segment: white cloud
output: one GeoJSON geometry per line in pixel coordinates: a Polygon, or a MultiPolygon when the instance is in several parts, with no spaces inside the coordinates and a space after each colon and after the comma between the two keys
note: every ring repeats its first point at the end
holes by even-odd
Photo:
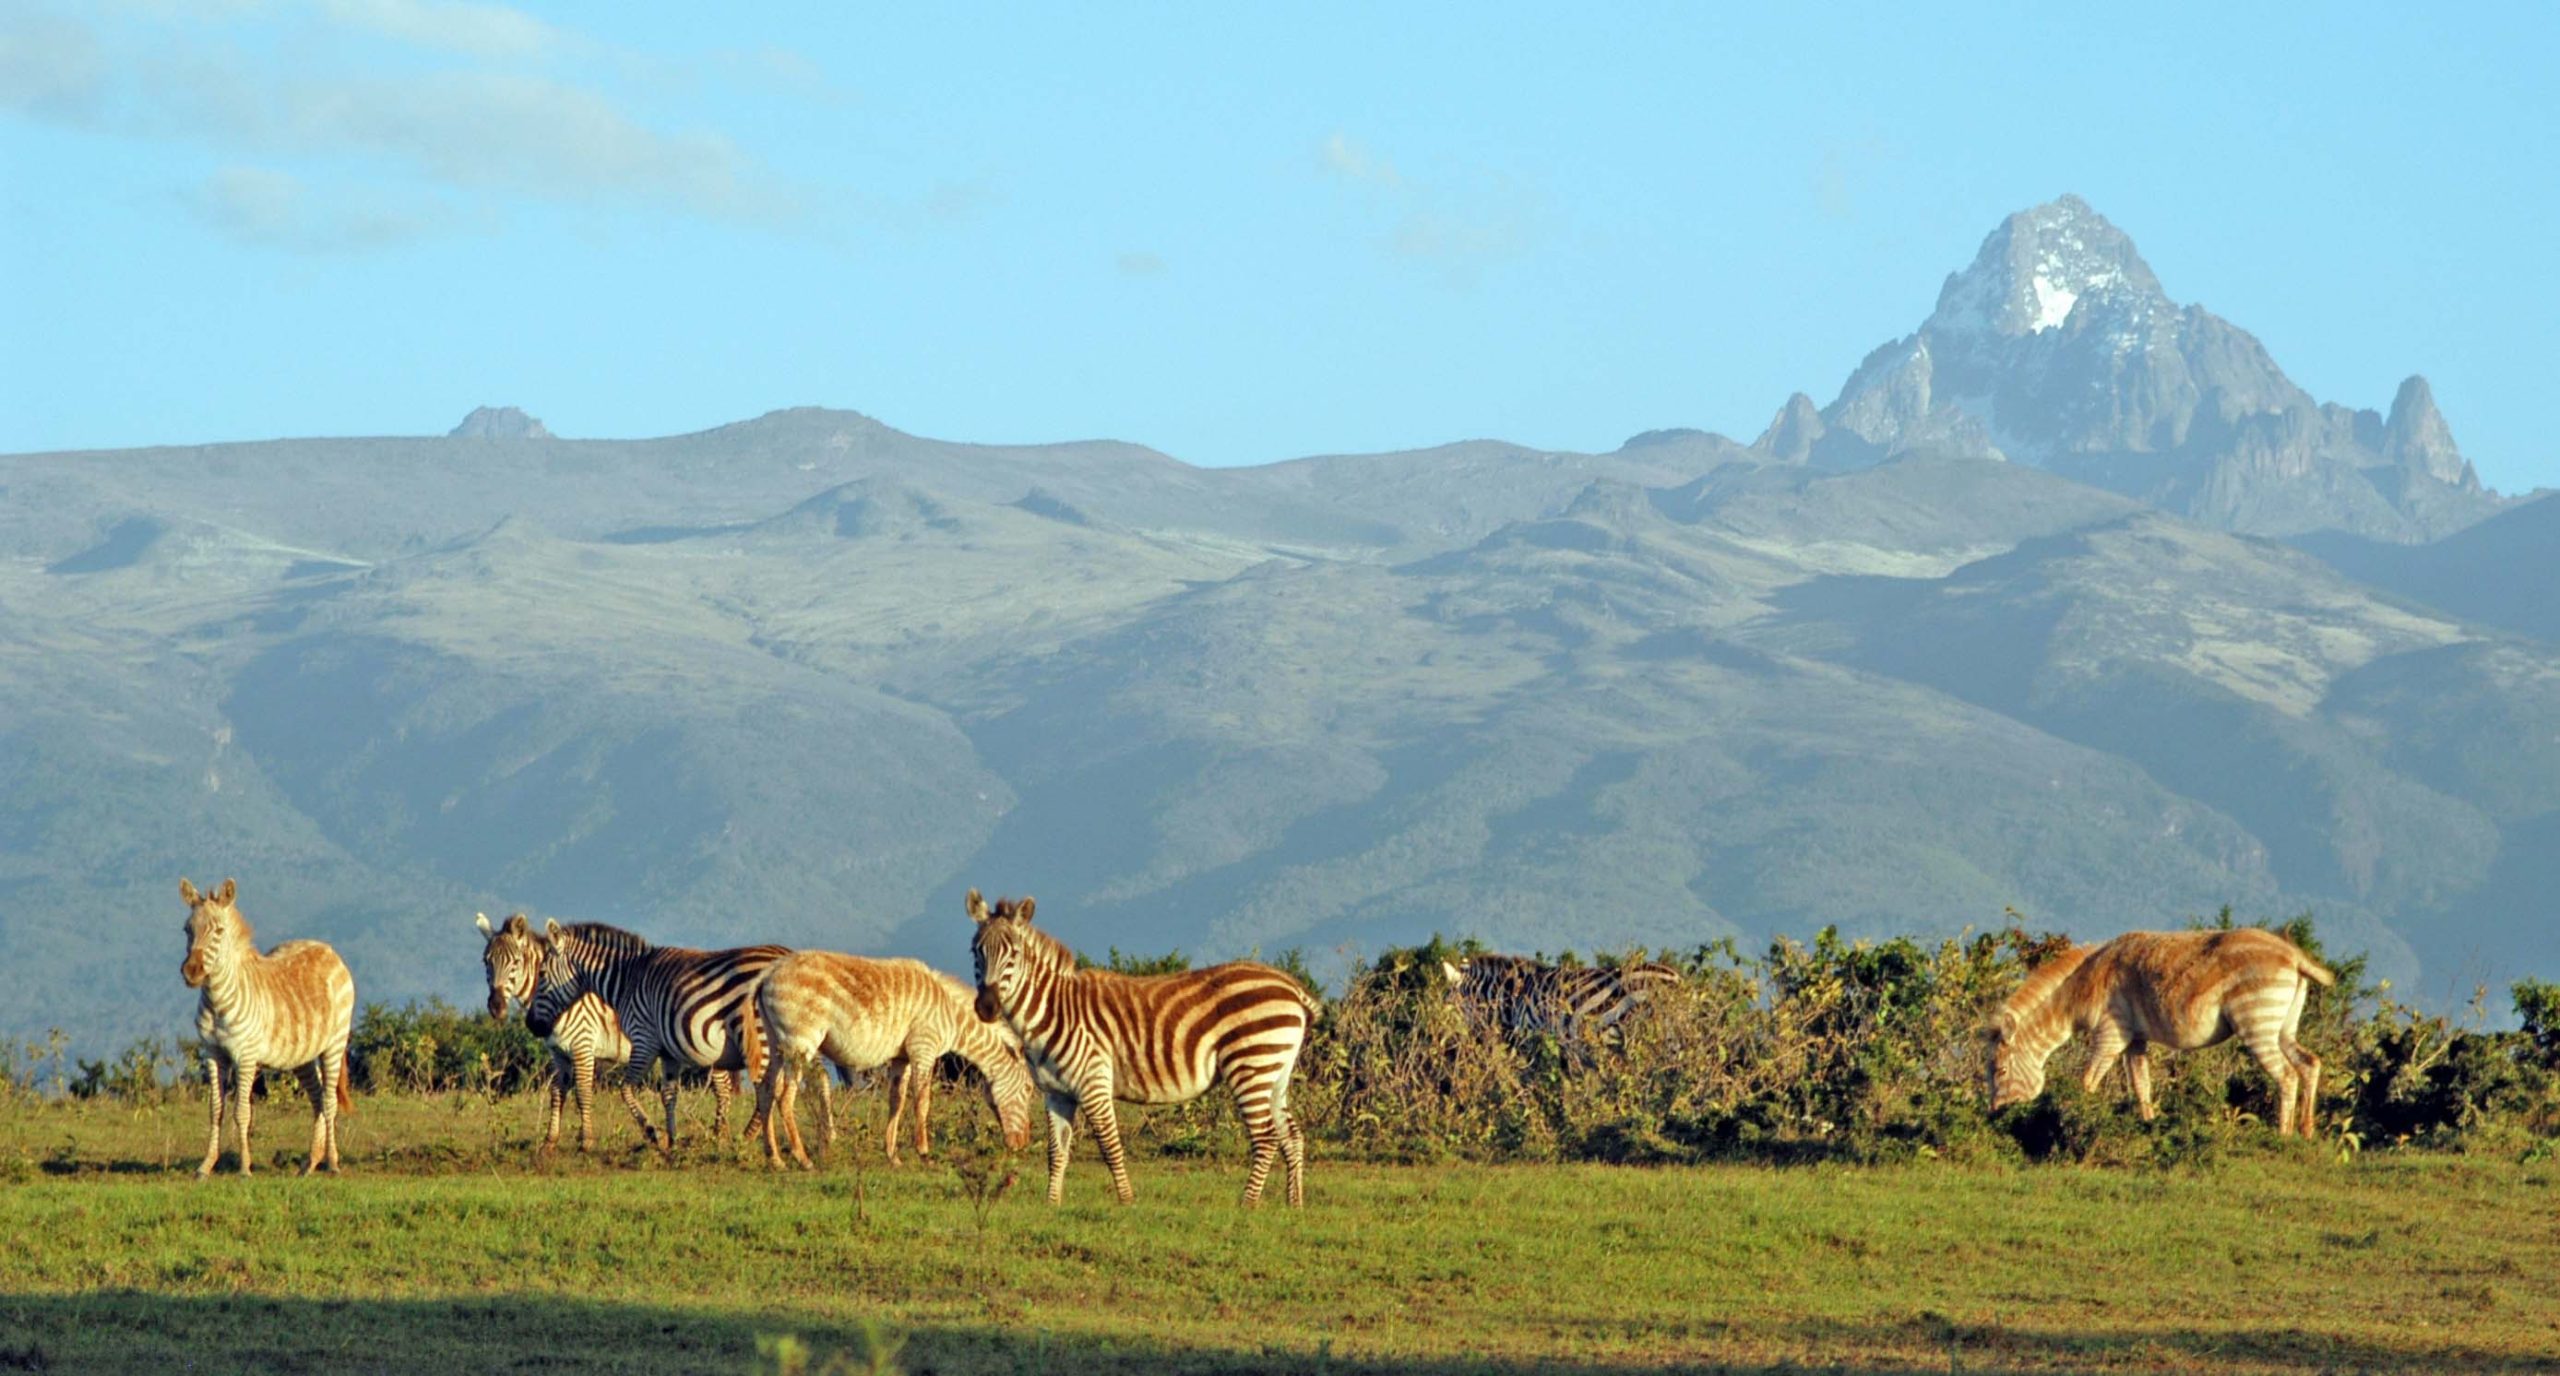
{"type": "Polygon", "coordinates": [[[1392,163],[1374,155],[1339,130],[1325,140],[1320,153],[1322,164],[1330,173],[1346,180],[1391,189],[1402,188],[1403,178],[1392,163]]]}
{"type": "Polygon", "coordinates": [[[395,246],[461,228],[464,222],[450,205],[426,198],[396,205],[376,195],[347,200],[344,193],[317,191],[292,174],[271,168],[234,166],[219,169],[186,198],[190,210],[207,225],[227,237],[247,245],[298,253],[360,252],[395,246]]]}
{"type": "Polygon", "coordinates": [[[422,48],[492,59],[517,59],[537,57],[557,43],[558,33],[538,18],[511,7],[458,0],[319,0],[317,10],[331,22],[422,48]]]}
{"type": "Polygon", "coordinates": [[[0,109],[48,122],[84,125],[97,120],[106,83],[106,57],[93,29],[72,19],[37,12],[13,11],[0,16],[0,109]]]}

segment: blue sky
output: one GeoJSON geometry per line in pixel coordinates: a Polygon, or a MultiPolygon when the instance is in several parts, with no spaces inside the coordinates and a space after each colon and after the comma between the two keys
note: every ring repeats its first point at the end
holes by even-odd
{"type": "Polygon", "coordinates": [[[2560,207],[2560,25],[2550,11],[2117,7],[2110,22],[2024,6],[1946,15],[1911,7],[1625,7],[1590,16],[1554,6],[1048,8],[484,5],[421,0],[154,0],[58,7],[0,3],[0,451],[308,435],[440,433],[478,402],[521,404],[572,437],[672,434],[802,403],[856,408],[912,432],[981,441],[1130,438],[1198,463],[1236,463],[1485,437],[1602,450],[1645,428],[1690,424],[1750,438],[1795,389],[1827,402],[1865,350],[1911,329],[2003,214],[2075,190],[2135,237],[2168,289],[2253,331],[2319,397],[2381,408],[2406,373],[2424,372],[2484,479],[2506,491],[2560,483],[2560,448],[2546,428],[2560,207]]]}

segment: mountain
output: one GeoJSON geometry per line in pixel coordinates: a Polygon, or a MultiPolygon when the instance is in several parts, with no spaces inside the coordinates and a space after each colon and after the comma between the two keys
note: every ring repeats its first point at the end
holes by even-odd
{"type": "Polygon", "coordinates": [[[2560,586],[2560,502],[2543,493],[2523,500],[2512,509],[2429,544],[2410,546],[2376,541],[2338,532],[2317,532],[2295,541],[2350,576],[2485,624],[2560,644],[2560,601],[2550,594],[2560,586]]]}
{"type": "Polygon", "coordinates": [[[2431,539],[2489,515],[2497,506],[2460,453],[2423,377],[2407,379],[2386,415],[2316,401],[2288,378],[2256,338],[2202,307],[2175,303],[2127,236],[2076,196],[2012,215],[1986,238],[1971,265],[1947,277],[1934,309],[1914,333],[1874,349],[1819,414],[1802,398],[1792,399],[1759,443],[1763,451],[1842,468],[1905,452],[2005,457],[2126,494],[2219,528],[2274,536],[2332,529],[2395,542],[2431,539]]]}
{"type": "Polygon", "coordinates": [[[1435,931],[1522,949],[1682,946],[1838,925],[1854,936],[1953,934],[2007,912],[2090,936],[2213,912],[2319,913],[2325,931],[2431,1001],[2548,967],[2560,850],[2560,650],[2540,600],[2560,536],[2548,501],[2491,513],[2422,381],[2382,416],[2314,405],[2237,329],[2167,300],[2124,236],[2069,199],[2011,218],[1918,332],[1873,357],[1828,409],[1798,395],[1754,442],[1667,428],[1588,454],[1477,439],[1424,450],[1203,470],[1136,443],[978,446],[911,435],[858,412],[799,407],[684,436],[564,439],[521,412],[477,410],[453,433],[0,457],[0,1036],[64,1027],[85,1046],[186,1027],[173,880],[237,875],[262,940],[318,935],[341,946],[367,1000],[472,993],[478,909],[617,920],[674,943],[768,940],[958,962],[962,890],[1038,894],[1045,920],[1078,946],[1215,956],[1304,946],[1321,971],[1435,931]]]}

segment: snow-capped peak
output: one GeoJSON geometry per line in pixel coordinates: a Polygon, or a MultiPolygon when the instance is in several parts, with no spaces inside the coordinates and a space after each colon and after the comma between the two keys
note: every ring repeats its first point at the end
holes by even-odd
{"type": "Polygon", "coordinates": [[[2138,299],[2159,298],[2159,285],[2126,236],[2076,196],[2068,196],[2011,216],[1987,237],[1969,268],[1948,278],[1923,332],[1944,336],[1988,333],[2011,336],[2039,333],[2064,326],[2084,298],[2130,294],[2138,299]]]}

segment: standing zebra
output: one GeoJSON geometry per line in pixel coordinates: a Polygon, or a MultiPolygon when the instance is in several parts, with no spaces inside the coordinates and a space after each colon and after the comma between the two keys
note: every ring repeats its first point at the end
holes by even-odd
{"type": "Polygon", "coordinates": [[[1155,1105],[1189,1101],[1223,1079],[1232,1089],[1253,1148],[1243,1202],[1257,1204],[1275,1156],[1285,1159],[1289,1204],[1303,1203],[1304,1136],[1286,1108],[1289,1079],[1319,1005],[1292,976],[1264,964],[1237,962],[1148,978],[1082,968],[1064,945],[1033,926],[1034,899],[1000,900],[992,911],[974,888],[965,899],[975,926],[976,1014],[987,1023],[1003,1017],[1020,1036],[1050,1113],[1049,1201],[1060,1202],[1078,1108],[1102,1149],[1121,1203],[1134,1200],[1116,1120],[1115,1099],[1155,1105]]]}
{"type": "MultiPolygon", "coordinates": [[[[885,1135],[886,1154],[893,1165],[899,1161],[898,1132],[911,1097],[915,1104],[915,1145],[920,1156],[931,1156],[928,1123],[937,1062],[954,1050],[983,1073],[1008,1146],[1019,1151],[1028,1142],[1034,1088],[1018,1036],[1005,1024],[981,1022],[973,1013],[974,992],[960,981],[913,960],[864,958],[821,951],[799,951],[772,965],[758,989],[757,1003],[770,1048],[767,1072],[760,1078],[757,1113],[772,1164],[781,1165],[776,1118],[790,1138],[792,1155],[803,1168],[811,1165],[797,1123],[798,1081],[821,1057],[847,1071],[890,1067],[893,1105],[885,1135]]],[[[831,1149],[835,1133],[825,1071],[819,1071],[823,1140],[831,1149]]]]}
{"type": "Polygon", "coordinates": [[[1442,970],[1470,1021],[1516,1039],[1545,1034],[1570,1044],[1600,1038],[1622,1021],[1653,987],[1679,981],[1678,969],[1658,961],[1608,967],[1561,967],[1515,956],[1478,954],[1442,964],[1442,970]]]}
{"type": "MultiPolygon", "coordinates": [[[[549,1152],[557,1144],[565,1101],[573,1092],[580,1114],[580,1152],[593,1150],[592,1102],[598,1071],[617,1072],[629,1063],[632,1047],[612,1009],[593,993],[542,1001],[539,990],[545,969],[543,940],[531,932],[526,916],[519,911],[494,928],[484,913],[477,915],[477,928],[484,936],[484,970],[488,978],[490,1018],[504,1019],[510,1001],[525,1007],[528,1029],[547,1040],[552,1072],[546,1097],[547,1130],[540,1151],[549,1152]]],[[[645,1139],[654,1140],[655,1131],[626,1076],[615,1075],[616,1086],[645,1139]]],[[[715,1081],[732,1073],[715,1070],[715,1081]]]]}
{"type": "MultiPolygon", "coordinates": [[[[773,944],[710,951],[654,946],[627,930],[591,921],[564,926],[555,920],[546,923],[548,941],[565,968],[562,988],[595,995],[613,1011],[632,1046],[628,1074],[641,1075],[662,1062],[669,1073],[661,1085],[667,1131],[662,1145],[671,1154],[675,1148],[678,1083],[674,1073],[687,1066],[759,1076],[764,1072],[763,1044],[752,1003],[755,984],[790,950],[773,944]]],[[[714,1075],[715,1138],[724,1134],[735,1077],[714,1075]]]]}
{"type": "Polygon", "coordinates": [[[2253,928],[2171,933],[2132,932],[2097,946],[2076,946],[2034,969],[1986,1027],[1988,1087],[1993,1111],[2035,1098],[2043,1091],[2045,1061],[2077,1032],[2093,1037],[2083,1088],[2094,1092],[2120,1057],[2125,1061],[2143,1120],[2153,1119],[2148,1054],[2154,1046],[2191,1051],[2237,1036],[2279,1088],[2279,1133],[2312,1137],[2321,1061],[2295,1039],[2311,984],[2331,985],[2336,977],[2280,934],[2253,928]]]}
{"type": "Polygon", "coordinates": [[[196,1175],[209,1177],[219,1160],[225,1081],[231,1082],[240,1175],[252,1173],[251,1130],[253,1092],[261,1066],[296,1070],[316,1115],[306,1176],[325,1162],[333,1172],[340,1170],[337,1129],[340,1112],[352,1110],[346,1075],[355,988],[348,967],[327,944],[309,940],[288,941],[260,956],[250,924],[235,909],[236,881],[228,878],[213,892],[201,894],[183,877],[179,889],[190,910],[185,927],[189,948],[180,971],[185,985],[201,989],[197,1029],[205,1054],[212,1108],[209,1146],[196,1175]]]}

